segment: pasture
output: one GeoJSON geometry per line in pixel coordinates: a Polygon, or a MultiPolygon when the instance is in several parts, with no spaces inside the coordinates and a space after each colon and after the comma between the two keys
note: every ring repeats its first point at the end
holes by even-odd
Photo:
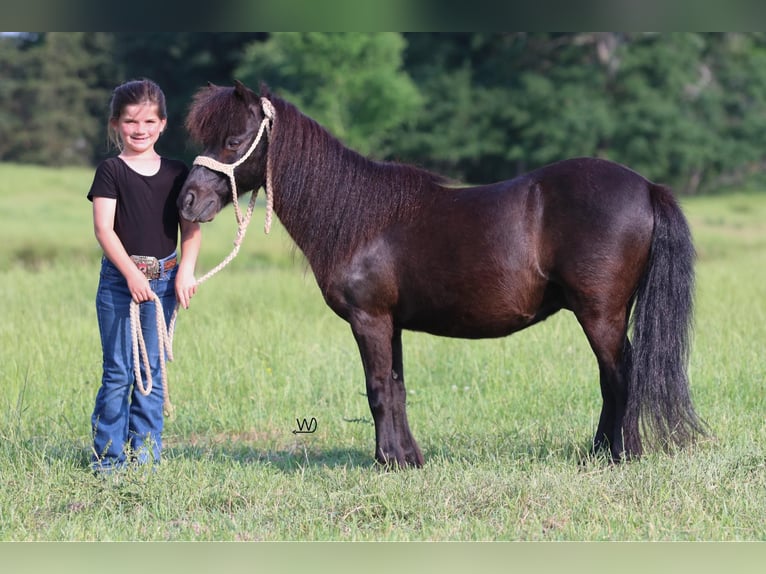
{"type": "MultiPolygon", "coordinates": [[[[652,452],[637,462],[616,466],[587,455],[601,405],[595,360],[574,317],[565,311],[530,329],[505,339],[474,341],[444,339],[412,333],[404,334],[410,424],[427,462],[421,470],[384,472],[373,463],[374,436],[358,353],[349,327],[325,306],[310,272],[276,221],[269,236],[262,235],[263,208],[260,204],[240,254],[229,267],[202,285],[189,310],[180,312],[168,378],[175,414],[166,424],[163,464],[103,480],[88,470],[89,420],[100,376],[100,351],[94,304],[100,253],[92,233],[90,205],[85,197],[93,172],[81,169],[45,169],[0,163],[0,473],[0,540],[410,540],[657,540],[766,540],[766,393],[764,389],[766,326],[766,193],[746,193],[683,200],[698,250],[696,322],[691,361],[692,392],[699,413],[709,423],[713,436],[690,449],[671,453],[652,452]],[[293,433],[303,420],[317,419],[315,433],[293,433]]],[[[228,254],[236,227],[229,207],[212,224],[204,224],[199,276],[228,254]]]]}

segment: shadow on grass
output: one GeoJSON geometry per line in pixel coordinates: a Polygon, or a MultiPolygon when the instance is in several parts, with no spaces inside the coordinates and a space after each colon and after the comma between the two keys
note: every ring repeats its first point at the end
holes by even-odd
{"type": "MultiPolygon", "coordinates": [[[[371,471],[384,471],[391,470],[377,463],[373,456],[374,443],[372,437],[367,448],[315,444],[300,439],[280,441],[271,435],[230,435],[225,440],[219,435],[194,435],[190,437],[167,437],[163,454],[163,460],[185,460],[194,462],[241,465],[267,466],[287,474],[301,473],[309,469],[367,469],[371,471]]],[[[617,467],[606,452],[591,453],[591,441],[551,434],[533,437],[527,434],[510,432],[504,433],[460,432],[427,438],[421,444],[427,467],[454,466],[515,467],[523,470],[537,465],[569,466],[582,472],[598,472],[617,467]]],[[[20,473],[33,472],[41,468],[50,469],[51,465],[90,470],[90,445],[82,441],[56,441],[47,436],[21,438],[11,436],[0,447],[0,458],[20,473]]]]}
{"type": "Polygon", "coordinates": [[[316,448],[298,444],[276,449],[261,448],[243,443],[232,442],[203,445],[179,444],[166,448],[163,456],[167,458],[183,458],[192,460],[216,462],[225,462],[229,461],[244,465],[257,464],[269,465],[286,473],[298,472],[310,468],[373,468],[377,466],[370,453],[361,449],[353,448],[316,448]]]}
{"type": "Polygon", "coordinates": [[[592,444],[588,439],[580,441],[554,437],[547,437],[532,441],[528,436],[510,434],[504,435],[478,434],[455,434],[445,437],[441,443],[432,442],[424,445],[425,460],[443,460],[450,463],[480,464],[492,461],[498,464],[517,465],[523,466],[549,463],[562,464],[571,464],[573,468],[589,469],[614,466],[608,452],[592,452],[592,444]]]}
{"type": "MultiPolygon", "coordinates": [[[[368,448],[329,446],[299,439],[282,441],[263,436],[257,437],[232,435],[225,439],[218,435],[195,435],[191,437],[166,437],[163,453],[163,460],[184,459],[193,461],[247,465],[267,465],[286,473],[302,472],[309,468],[391,470],[376,462],[373,455],[374,440],[371,436],[368,448]]],[[[571,465],[587,471],[612,466],[607,453],[591,453],[589,441],[579,441],[556,436],[532,437],[511,433],[492,434],[463,432],[446,434],[440,437],[428,437],[420,442],[427,466],[450,465],[512,465],[522,467],[542,464],[571,465]]],[[[15,442],[15,453],[33,464],[48,464],[53,460],[84,469],[90,468],[90,445],[82,442],[51,442],[50,437],[35,437],[15,442]]],[[[4,449],[12,448],[6,443],[4,449]]]]}
{"type": "MultiPolygon", "coordinates": [[[[379,468],[372,456],[372,445],[369,451],[358,448],[328,448],[316,447],[297,441],[273,447],[245,440],[220,441],[212,438],[208,441],[197,438],[190,440],[182,438],[167,437],[162,456],[163,461],[182,459],[201,462],[230,463],[245,465],[267,465],[287,473],[299,472],[308,468],[379,468]]],[[[18,472],[34,472],[41,468],[49,468],[53,465],[91,471],[91,444],[84,441],[73,441],[53,440],[49,437],[35,436],[4,441],[0,447],[0,462],[13,467],[18,472]]]]}
{"type": "MultiPolygon", "coordinates": [[[[450,436],[440,442],[432,441],[421,443],[427,465],[451,464],[495,464],[524,466],[549,463],[568,464],[585,470],[613,466],[607,453],[591,453],[591,443],[560,440],[546,440],[530,443],[528,437],[510,436],[464,435],[450,436]]],[[[168,458],[183,458],[202,461],[223,462],[231,461],[240,464],[267,464],[286,473],[300,472],[310,468],[367,468],[380,471],[393,470],[377,463],[373,456],[373,445],[372,440],[368,449],[314,446],[299,441],[276,448],[265,448],[260,445],[246,441],[207,442],[197,441],[193,444],[181,440],[166,448],[164,456],[168,458]]]]}

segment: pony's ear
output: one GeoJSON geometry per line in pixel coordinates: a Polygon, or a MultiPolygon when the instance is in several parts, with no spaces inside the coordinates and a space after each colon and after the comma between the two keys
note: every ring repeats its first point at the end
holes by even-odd
{"type": "Polygon", "coordinates": [[[234,90],[236,95],[240,97],[246,101],[248,101],[253,98],[252,91],[239,80],[234,80],[234,90]]]}
{"type": "Polygon", "coordinates": [[[207,82],[207,87],[210,88],[216,88],[219,87],[210,81],[207,82]]]}

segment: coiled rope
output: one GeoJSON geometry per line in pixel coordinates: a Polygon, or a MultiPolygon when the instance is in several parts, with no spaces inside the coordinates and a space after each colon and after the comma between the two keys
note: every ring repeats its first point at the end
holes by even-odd
{"type": "MultiPolygon", "coordinates": [[[[234,170],[248,159],[256,148],[264,133],[270,134],[276,119],[276,113],[272,104],[267,98],[260,98],[264,116],[256,136],[247,152],[234,163],[225,164],[207,156],[197,156],[193,163],[224,174],[228,177],[232,191],[232,199],[238,227],[233,249],[225,259],[196,282],[202,284],[230,263],[237,255],[243,241],[254,210],[258,190],[252,190],[251,197],[244,217],[239,206],[234,170]]],[[[155,302],[161,374],[164,391],[163,409],[166,416],[170,416],[173,412],[167,378],[166,361],[174,361],[172,348],[176,321],[180,305],[177,301],[168,327],[165,326],[163,308],[159,297],[153,292],[153,301],[155,302]]],[[[141,326],[139,304],[131,299],[130,314],[134,371],[137,388],[142,395],[148,396],[152,389],[152,379],[149,361],[141,326]],[[143,364],[146,375],[146,386],[141,375],[141,364],[143,364]]],[[[265,188],[266,198],[266,210],[264,230],[267,235],[270,231],[273,215],[273,196],[271,176],[271,154],[267,154],[267,163],[265,188]]]]}

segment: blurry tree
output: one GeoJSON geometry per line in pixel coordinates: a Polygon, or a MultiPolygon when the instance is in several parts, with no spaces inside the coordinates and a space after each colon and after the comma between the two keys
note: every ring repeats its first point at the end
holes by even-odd
{"type": "Polygon", "coordinates": [[[705,90],[716,94],[715,100],[709,97],[705,99],[707,106],[704,120],[715,131],[709,139],[703,164],[697,177],[702,183],[700,187],[704,191],[716,190],[720,187],[740,186],[749,181],[759,181],[762,189],[766,172],[766,147],[763,142],[766,131],[766,34],[760,33],[732,33],[705,35],[710,44],[706,59],[700,70],[700,79],[693,87],[695,92],[705,90]]]}
{"type": "Polygon", "coordinates": [[[381,158],[391,154],[395,147],[391,137],[398,127],[412,120],[421,107],[421,98],[415,85],[402,67],[405,43],[401,35],[394,33],[274,33],[267,42],[251,44],[235,73],[238,78],[258,92],[260,83],[266,83],[279,95],[289,100],[356,151],[381,158]]]}
{"type": "Polygon", "coordinates": [[[103,102],[108,100],[109,88],[104,81],[112,69],[110,35],[98,33],[51,33],[38,36],[3,38],[0,42],[0,70],[3,78],[0,98],[0,159],[21,162],[55,165],[88,165],[92,163],[105,117],[102,111],[103,102]]]}
{"type": "Polygon", "coordinates": [[[0,36],[0,160],[17,159],[21,147],[19,134],[23,131],[26,102],[26,86],[27,78],[26,71],[29,67],[31,59],[30,52],[38,37],[28,36],[7,36],[0,36]]]}
{"type": "Polygon", "coordinates": [[[702,34],[660,34],[632,35],[617,48],[618,66],[608,84],[607,102],[615,117],[614,128],[606,150],[613,159],[627,164],[648,177],[667,181],[681,187],[693,187],[710,155],[715,153],[717,120],[709,115],[715,108],[718,91],[710,88],[711,72],[706,62],[708,43],[702,34]]]}
{"type": "Polygon", "coordinates": [[[453,34],[410,34],[407,67],[427,99],[423,114],[407,136],[400,138],[408,153],[425,165],[434,160],[439,167],[455,177],[475,182],[485,182],[508,178],[530,169],[565,157],[597,154],[610,131],[612,120],[603,95],[605,76],[596,60],[596,53],[573,34],[479,33],[453,34]]]}
{"type": "Polygon", "coordinates": [[[446,170],[452,176],[478,182],[508,178],[552,161],[578,155],[597,155],[620,161],[654,179],[674,185],[681,192],[711,191],[730,184],[739,185],[766,171],[766,153],[761,143],[766,121],[766,38],[763,33],[731,33],[723,34],[515,33],[499,34],[461,33],[457,34],[409,34],[406,67],[427,100],[423,112],[409,134],[397,140],[404,146],[400,155],[446,170]]]}
{"type": "Polygon", "coordinates": [[[478,183],[509,178],[556,160],[579,155],[595,155],[617,160],[656,180],[688,193],[712,191],[766,179],[766,152],[761,140],[766,127],[766,34],[762,33],[343,33],[53,33],[0,36],[0,160],[56,165],[93,163],[108,153],[105,124],[111,88],[128,78],[149,77],[161,84],[168,98],[169,125],[157,148],[163,153],[190,161],[196,150],[189,149],[182,121],[193,92],[208,82],[230,85],[236,77],[257,90],[262,81],[321,123],[352,148],[374,157],[415,163],[467,182],[478,183]]]}

